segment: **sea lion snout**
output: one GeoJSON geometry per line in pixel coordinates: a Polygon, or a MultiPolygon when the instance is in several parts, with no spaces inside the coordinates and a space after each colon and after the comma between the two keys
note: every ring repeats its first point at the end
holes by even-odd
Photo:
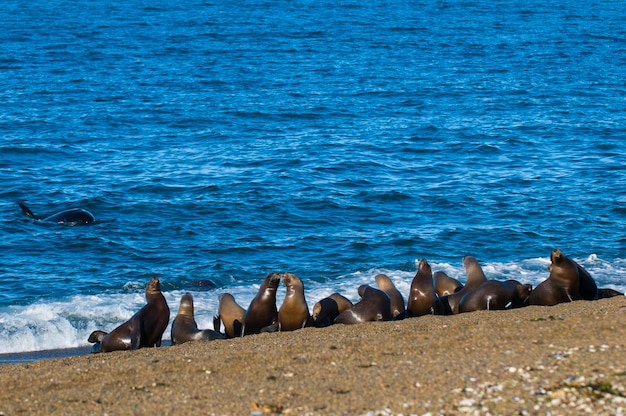
{"type": "Polygon", "coordinates": [[[277,272],[274,272],[269,275],[269,280],[271,283],[280,282],[281,280],[281,273],[277,272]]]}
{"type": "Polygon", "coordinates": [[[561,261],[563,257],[563,253],[558,249],[554,249],[551,253],[551,261],[554,262],[559,262],[561,261]]]}
{"type": "Polygon", "coordinates": [[[292,282],[292,275],[289,273],[282,273],[282,279],[283,283],[287,286],[290,286],[292,282]]]}

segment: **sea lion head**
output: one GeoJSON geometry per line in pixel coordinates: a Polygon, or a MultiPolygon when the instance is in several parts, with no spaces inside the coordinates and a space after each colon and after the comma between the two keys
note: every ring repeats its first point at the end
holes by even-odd
{"type": "Polygon", "coordinates": [[[358,287],[358,293],[361,298],[363,298],[369,288],[370,289],[372,288],[368,285],[362,285],[358,287]]]}
{"type": "Polygon", "coordinates": [[[154,276],[146,286],[145,295],[147,302],[149,303],[153,301],[165,301],[162,293],[160,287],[160,282],[158,277],[154,276]]]}
{"type": "Polygon", "coordinates": [[[560,249],[556,248],[552,250],[550,257],[551,263],[548,267],[549,272],[553,272],[552,271],[556,265],[562,264],[568,261],[569,259],[564,255],[560,249]]]}
{"type": "Polygon", "coordinates": [[[579,276],[578,267],[576,263],[562,253],[562,251],[558,249],[553,249],[550,257],[551,263],[548,269],[550,273],[550,277],[558,280],[576,283],[572,285],[572,292],[577,293],[578,291],[578,284],[579,276]]]}
{"type": "Polygon", "coordinates": [[[296,275],[289,273],[283,273],[282,276],[282,280],[286,287],[287,287],[287,291],[290,293],[300,289],[303,289],[303,284],[300,278],[299,279],[296,275]]]}
{"type": "Polygon", "coordinates": [[[312,312],[312,317],[314,321],[316,321],[322,310],[322,303],[325,302],[330,303],[328,304],[332,305],[332,301],[327,298],[325,298],[315,303],[312,312]]]}
{"type": "Polygon", "coordinates": [[[146,297],[157,293],[161,293],[160,286],[160,282],[157,276],[153,276],[149,283],[147,284],[146,289],[146,297]]]}
{"type": "Polygon", "coordinates": [[[385,274],[379,274],[375,276],[375,281],[378,287],[382,290],[388,293],[388,291],[392,290],[396,290],[395,286],[389,277],[385,274]]]}
{"type": "Polygon", "coordinates": [[[514,307],[524,306],[528,304],[528,300],[532,291],[532,285],[528,284],[523,284],[516,280],[508,280],[504,283],[511,285],[513,288],[513,296],[512,303],[514,307]]]}
{"type": "Polygon", "coordinates": [[[468,255],[463,258],[463,264],[466,270],[466,282],[465,286],[469,289],[474,289],[487,280],[483,271],[480,265],[474,256],[468,255]]]}
{"type": "Polygon", "coordinates": [[[262,288],[266,291],[275,291],[278,287],[281,280],[281,273],[276,272],[272,272],[267,275],[262,284],[262,288]]]}
{"type": "Polygon", "coordinates": [[[552,272],[553,266],[554,264],[559,263],[562,259],[563,254],[559,249],[555,248],[556,249],[553,249],[550,255],[551,264],[548,267],[548,271],[552,272]]]}
{"type": "Polygon", "coordinates": [[[91,333],[88,339],[88,342],[91,343],[101,342],[105,335],[108,333],[100,330],[96,330],[91,333]]]}
{"type": "Polygon", "coordinates": [[[220,305],[225,304],[223,305],[229,304],[233,304],[231,303],[235,302],[234,296],[230,293],[223,293],[218,296],[219,303],[220,305]]]}
{"type": "Polygon", "coordinates": [[[180,304],[178,314],[183,314],[193,316],[194,314],[194,309],[193,296],[188,292],[181,297],[180,304]]]}
{"type": "Polygon", "coordinates": [[[423,270],[423,271],[432,275],[432,271],[431,267],[427,261],[427,260],[423,258],[423,259],[420,260],[418,266],[418,270],[423,270]]]}
{"type": "Polygon", "coordinates": [[[336,292],[335,292],[327,297],[322,299],[315,304],[313,308],[312,318],[314,321],[316,326],[329,326],[339,314],[353,306],[352,304],[347,298],[336,292]]]}

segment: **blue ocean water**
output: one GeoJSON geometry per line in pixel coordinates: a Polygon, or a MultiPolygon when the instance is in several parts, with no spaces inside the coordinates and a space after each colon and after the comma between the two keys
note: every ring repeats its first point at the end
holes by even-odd
{"type": "Polygon", "coordinates": [[[337,290],[357,300],[356,288],[385,271],[406,295],[420,257],[463,281],[462,256],[472,253],[481,263],[489,279],[515,279],[535,285],[547,277],[550,250],[557,247],[586,266],[601,286],[626,291],[626,5],[619,0],[491,1],[328,1],[322,0],[164,1],[51,0],[44,2],[6,0],[0,8],[0,253],[0,353],[83,347],[91,330],[115,328],[144,304],[144,287],[152,275],[159,276],[174,318],[182,293],[193,293],[199,327],[211,328],[220,293],[231,292],[245,308],[268,271],[290,271],[303,278],[309,305],[337,290]],[[23,215],[16,202],[23,201],[39,216],[78,206],[94,213],[97,224],[71,227],[34,221],[23,215]]]}

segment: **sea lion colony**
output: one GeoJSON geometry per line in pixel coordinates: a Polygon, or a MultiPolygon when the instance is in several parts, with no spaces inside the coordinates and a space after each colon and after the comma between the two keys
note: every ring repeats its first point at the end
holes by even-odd
{"type": "MultiPolygon", "coordinates": [[[[378,288],[363,284],[357,289],[361,300],[354,304],[337,292],[318,301],[314,306],[312,315],[308,310],[302,280],[290,273],[271,273],[267,275],[247,309],[242,308],[228,292],[220,296],[218,315],[214,319],[214,330],[198,330],[193,314],[193,297],[188,293],[182,297],[178,313],[172,324],[172,345],[194,340],[210,340],[232,338],[265,332],[290,331],[306,327],[323,327],[335,324],[355,324],[374,321],[398,320],[430,314],[449,315],[480,310],[502,310],[533,305],[553,306],[559,303],[603,298],[624,295],[612,289],[599,289],[590,274],[573,260],[564,255],[559,249],[554,249],[550,256],[549,277],[535,288],[514,280],[501,281],[487,280],[478,261],[473,256],[467,256],[462,260],[467,274],[465,285],[442,272],[433,273],[427,261],[422,259],[411,285],[406,306],[402,295],[386,275],[378,275],[374,278],[378,288]],[[281,280],[287,289],[284,301],[279,309],[276,303],[276,292],[281,280]],[[225,332],[220,332],[222,324],[225,332]]],[[[145,289],[147,304],[128,320],[109,333],[94,330],[88,341],[94,344],[92,353],[135,349],[151,346],[159,346],[169,319],[169,308],[160,290],[159,279],[154,276],[145,289]]]]}

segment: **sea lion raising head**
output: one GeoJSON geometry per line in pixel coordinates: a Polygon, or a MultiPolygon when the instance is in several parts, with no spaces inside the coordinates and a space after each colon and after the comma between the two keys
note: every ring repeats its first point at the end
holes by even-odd
{"type": "Polygon", "coordinates": [[[102,331],[94,331],[89,337],[88,341],[94,343],[93,352],[106,352],[118,350],[132,350],[144,347],[159,347],[161,344],[162,336],[168,324],[170,311],[166,301],[160,289],[160,282],[157,277],[153,277],[146,287],[145,295],[147,303],[127,321],[119,326],[109,333],[102,331]]]}
{"type": "Polygon", "coordinates": [[[278,311],[276,305],[276,291],[281,279],[280,273],[273,272],[267,275],[260,287],[257,294],[251,302],[244,316],[242,332],[242,336],[247,335],[260,333],[262,329],[277,323],[278,319],[278,311]]]}
{"type": "Polygon", "coordinates": [[[407,306],[408,316],[418,317],[429,314],[433,314],[436,300],[437,300],[434,288],[431,267],[426,259],[421,259],[419,263],[417,272],[412,281],[407,306]]]}
{"type": "Polygon", "coordinates": [[[308,306],[305,297],[303,284],[300,278],[293,274],[289,273],[282,273],[282,280],[286,287],[286,292],[284,300],[278,312],[278,331],[290,331],[313,325],[313,320],[309,312],[308,306]]]}
{"type": "Polygon", "coordinates": [[[572,260],[567,257],[558,249],[554,249],[550,254],[551,264],[548,268],[549,272],[549,277],[537,286],[530,295],[529,300],[529,305],[538,305],[551,306],[565,302],[570,302],[577,299],[579,295],[579,272],[578,265],[572,260]]]}

